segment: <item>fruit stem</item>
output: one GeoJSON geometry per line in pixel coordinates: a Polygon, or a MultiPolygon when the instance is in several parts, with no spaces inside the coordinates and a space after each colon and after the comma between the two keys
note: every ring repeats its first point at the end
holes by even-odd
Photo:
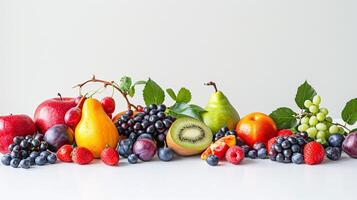
{"type": "Polygon", "coordinates": [[[73,88],[79,87],[80,91],[81,90],[83,86],[87,84],[92,82],[92,83],[96,82],[105,84],[104,85],[104,87],[105,89],[108,85],[113,87],[114,88],[119,91],[124,98],[127,104],[128,109],[135,108],[133,109],[138,110],[137,106],[136,106],[130,102],[127,95],[129,95],[128,94],[124,92],[118,87],[114,81],[108,81],[97,79],[96,78],[94,74],[92,77],[92,78],[82,83],[75,85],[73,88]]]}
{"type": "Polygon", "coordinates": [[[58,95],[61,101],[63,100],[62,96],[59,92],[57,95],[58,95]]]}
{"type": "Polygon", "coordinates": [[[352,131],[348,128],[346,127],[348,126],[335,122],[330,122],[325,120],[325,122],[330,123],[330,124],[340,126],[345,129],[349,132],[352,131]]]}
{"type": "Polygon", "coordinates": [[[215,90],[215,92],[218,92],[218,90],[215,82],[211,81],[209,82],[204,84],[204,85],[209,86],[213,86],[215,90]]]}

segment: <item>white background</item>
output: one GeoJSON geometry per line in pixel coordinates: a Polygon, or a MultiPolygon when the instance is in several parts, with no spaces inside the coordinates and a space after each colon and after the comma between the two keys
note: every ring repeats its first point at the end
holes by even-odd
{"type": "MultiPolygon", "coordinates": [[[[59,91],[66,96],[78,95],[72,86],[96,74],[98,78],[117,80],[124,75],[133,76],[135,80],[151,77],[165,88],[170,87],[177,89],[184,85],[192,90],[195,104],[204,105],[213,90],[203,86],[204,81],[215,80],[226,94],[242,116],[255,110],[269,113],[279,106],[293,106],[297,86],[308,79],[323,98],[322,104],[329,108],[334,118],[340,118],[340,111],[348,100],[356,97],[357,51],[357,1],[351,0],[225,0],[114,0],[110,1],[78,0],[51,1],[47,0],[0,0],[0,115],[12,113],[25,113],[32,115],[37,105],[43,100],[55,96],[59,91]]],[[[106,167],[98,161],[93,165],[83,166],[62,163],[50,166],[32,168],[28,171],[0,166],[0,185],[1,197],[8,199],[174,199],[338,199],[355,199],[356,161],[345,156],[340,162],[325,161],[320,166],[288,165],[267,161],[246,159],[240,167],[227,164],[217,167],[211,167],[197,158],[181,158],[169,163],[156,161],[130,166],[123,159],[118,167],[106,167]]],[[[124,103],[117,94],[119,111],[125,107],[124,103]]],[[[140,98],[136,98],[135,103],[141,103],[140,98]]]]}
{"type": "MultiPolygon", "coordinates": [[[[329,108],[334,118],[340,118],[340,112],[346,102],[356,96],[357,52],[357,1],[349,0],[254,0],[246,1],[240,0],[224,1],[202,0],[114,0],[110,1],[78,0],[51,1],[47,0],[0,0],[0,85],[1,93],[0,114],[25,113],[32,115],[37,105],[43,100],[54,96],[59,92],[66,96],[76,96],[77,92],[72,86],[96,74],[98,78],[117,80],[124,75],[130,75],[136,80],[151,77],[165,88],[170,87],[177,89],[184,85],[192,90],[194,102],[204,106],[213,90],[202,86],[205,81],[214,80],[229,98],[242,116],[253,111],[260,111],[268,113],[279,106],[294,106],[294,96],[298,85],[308,79],[323,98],[322,105],[329,108]]],[[[124,102],[117,96],[119,107],[118,111],[124,108],[124,102]]],[[[141,103],[141,93],[134,102],[141,103]]]]}

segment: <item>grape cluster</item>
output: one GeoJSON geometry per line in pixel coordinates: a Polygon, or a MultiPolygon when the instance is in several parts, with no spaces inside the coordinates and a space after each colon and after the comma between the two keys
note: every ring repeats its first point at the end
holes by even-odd
{"type": "Polygon", "coordinates": [[[48,150],[48,146],[47,142],[43,141],[43,134],[38,134],[33,136],[29,135],[25,137],[19,136],[14,137],[13,143],[8,146],[10,153],[4,155],[1,159],[2,164],[16,168],[20,167],[21,168],[28,169],[32,165],[36,165],[41,166],[47,163],[52,164],[56,163],[57,159],[56,154],[52,153],[48,150]]]}
{"type": "Polygon", "coordinates": [[[297,134],[289,136],[280,136],[275,138],[275,141],[270,148],[269,152],[269,156],[270,160],[279,162],[284,163],[290,163],[292,162],[296,164],[300,164],[304,163],[304,159],[303,152],[304,146],[312,139],[309,139],[307,134],[305,133],[297,133],[297,134]]]}
{"type": "Polygon", "coordinates": [[[306,113],[304,117],[302,118],[298,127],[298,131],[307,133],[309,137],[314,139],[318,142],[322,144],[326,144],[326,142],[330,134],[338,133],[343,134],[344,132],[343,128],[333,124],[332,122],[332,118],[328,116],[328,109],[319,107],[322,98],[318,95],[314,96],[312,101],[307,99],[304,103],[306,113]]]}
{"type": "Polygon", "coordinates": [[[160,105],[152,104],[143,109],[143,112],[140,112],[134,115],[134,112],[131,110],[126,111],[115,123],[116,126],[120,135],[122,135],[126,137],[134,142],[140,135],[144,134],[148,134],[155,140],[158,147],[162,147],[165,146],[166,136],[168,130],[171,126],[175,119],[174,117],[165,114],[166,108],[167,107],[163,104],[160,105]]]}

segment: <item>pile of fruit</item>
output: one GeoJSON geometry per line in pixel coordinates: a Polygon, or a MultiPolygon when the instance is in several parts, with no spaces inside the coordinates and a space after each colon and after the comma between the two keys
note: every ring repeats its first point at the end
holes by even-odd
{"type": "Polygon", "coordinates": [[[311,86],[306,82],[299,87],[295,99],[297,106],[302,110],[295,113],[292,109],[285,107],[278,108],[269,115],[257,112],[251,113],[240,119],[238,112],[223,93],[218,90],[215,82],[210,82],[204,85],[213,87],[215,91],[204,108],[191,103],[192,95],[190,91],[183,87],[176,92],[170,88],[163,90],[155,81],[151,80],[133,82],[130,77],[121,77],[120,82],[101,80],[94,77],[78,85],[81,96],[73,98],[60,96],[45,101],[38,106],[33,119],[26,115],[9,115],[0,117],[0,141],[1,163],[6,166],[28,169],[32,166],[41,166],[59,162],[74,163],[82,165],[89,164],[95,159],[101,159],[104,164],[111,166],[117,166],[122,158],[131,164],[153,160],[157,154],[159,160],[166,162],[173,160],[177,156],[191,156],[198,155],[210,165],[215,166],[226,161],[235,165],[240,164],[245,158],[270,160],[275,162],[313,165],[322,163],[326,157],[334,161],[339,160],[343,151],[353,158],[357,158],[357,129],[351,130],[347,125],[353,126],[357,120],[357,99],[350,100],[343,109],[341,116],[346,124],[340,124],[332,120],[326,108],[320,107],[321,98],[311,86]],[[116,113],[116,103],[111,95],[99,100],[93,97],[103,88],[111,88],[121,94],[127,105],[127,110],[116,113]],[[130,103],[139,86],[144,86],[142,94],[145,106],[130,103]],[[82,94],[83,87],[90,83],[97,83],[102,84],[102,88],[90,93],[82,94]],[[165,104],[165,93],[174,101],[173,105],[165,104]]]}

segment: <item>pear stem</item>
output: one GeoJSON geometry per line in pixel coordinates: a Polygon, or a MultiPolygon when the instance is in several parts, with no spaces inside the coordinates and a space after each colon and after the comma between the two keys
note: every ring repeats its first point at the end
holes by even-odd
{"type": "Polygon", "coordinates": [[[204,85],[209,86],[213,86],[215,90],[215,92],[218,92],[218,90],[215,82],[211,81],[209,82],[204,84],[204,85]]]}
{"type": "Polygon", "coordinates": [[[104,88],[106,88],[108,85],[113,87],[114,88],[119,91],[124,98],[127,104],[128,109],[135,108],[133,109],[138,110],[137,106],[136,106],[130,102],[127,95],[128,95],[127,93],[122,91],[117,85],[114,81],[108,81],[97,79],[96,78],[94,74],[92,77],[92,78],[82,83],[75,85],[73,88],[79,87],[79,90],[81,90],[83,86],[89,83],[93,83],[97,82],[98,83],[102,83],[104,84],[104,88]]]}

